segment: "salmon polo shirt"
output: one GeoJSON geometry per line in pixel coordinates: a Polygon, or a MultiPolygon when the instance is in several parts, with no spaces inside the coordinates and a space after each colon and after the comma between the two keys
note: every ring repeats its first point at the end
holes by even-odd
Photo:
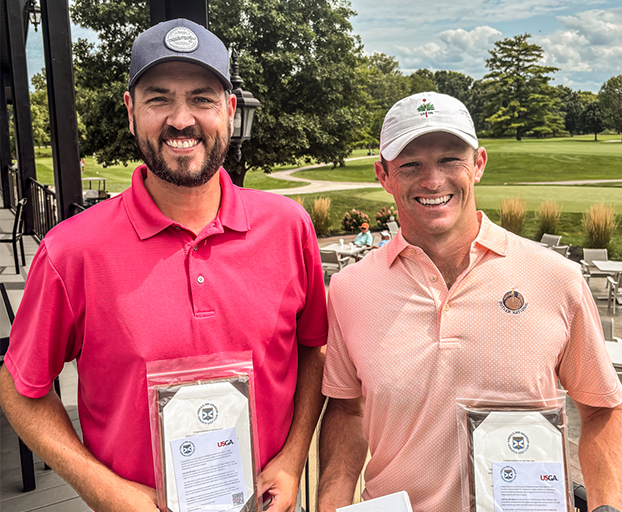
{"type": "Polygon", "coordinates": [[[310,219],[301,206],[283,196],[235,187],[224,169],[219,170],[222,198],[218,216],[196,236],[161,213],[144,186],[146,166],[136,168],[130,189],[59,224],[43,240],[31,266],[23,298],[14,323],[5,362],[20,394],[34,399],[45,395],[66,361],[76,359],[79,377],[78,405],[85,446],[101,461],[121,476],[154,487],[154,478],[146,383],[146,362],[228,351],[252,351],[255,374],[255,394],[259,452],[262,467],[281,450],[290,428],[297,374],[297,343],[313,347],[326,343],[325,291],[317,241],[310,219]]]}
{"type": "Polygon", "coordinates": [[[407,490],[415,512],[455,512],[461,510],[460,459],[456,413],[456,397],[491,397],[510,401],[518,395],[539,399],[548,397],[559,381],[574,400],[592,406],[614,407],[622,402],[622,389],[605,348],[598,312],[577,264],[533,242],[507,232],[479,213],[480,231],[470,250],[470,263],[449,290],[436,266],[420,248],[408,244],[400,233],[393,240],[332,277],[329,294],[329,334],[322,392],[329,397],[346,399],[364,396],[366,400],[363,423],[372,456],[365,473],[365,499],[407,490]]]}

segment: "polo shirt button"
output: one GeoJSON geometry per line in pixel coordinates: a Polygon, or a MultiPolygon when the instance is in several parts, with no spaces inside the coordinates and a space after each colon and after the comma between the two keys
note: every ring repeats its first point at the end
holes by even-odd
{"type": "Polygon", "coordinates": [[[450,308],[449,304],[446,304],[444,308],[445,311],[448,312],[450,308]]]}
{"type": "Polygon", "coordinates": [[[195,245],[193,250],[196,251],[198,250],[198,245],[195,245]]]}
{"type": "Polygon", "coordinates": [[[205,280],[203,276],[198,276],[197,281],[200,284],[202,284],[205,280]]]}
{"type": "Polygon", "coordinates": [[[434,283],[435,282],[436,282],[438,278],[437,277],[437,276],[433,274],[431,275],[430,276],[430,281],[434,283]]]}

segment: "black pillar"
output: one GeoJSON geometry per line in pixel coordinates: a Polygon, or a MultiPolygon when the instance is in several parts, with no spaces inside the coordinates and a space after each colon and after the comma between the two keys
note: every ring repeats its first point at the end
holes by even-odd
{"type": "Polygon", "coordinates": [[[4,0],[6,28],[8,34],[9,56],[11,68],[13,109],[15,125],[17,157],[21,178],[18,186],[21,190],[22,196],[27,198],[28,202],[24,211],[25,231],[30,234],[33,232],[34,220],[30,190],[30,178],[36,179],[36,171],[29,96],[29,89],[22,14],[19,0],[4,0]]]}
{"type": "Polygon", "coordinates": [[[66,219],[74,213],[73,203],[82,204],[82,190],[76,109],[71,44],[69,9],[67,0],[41,0],[42,25],[49,107],[52,151],[59,221],[66,219]]]}
{"type": "Polygon", "coordinates": [[[12,164],[9,129],[9,118],[7,106],[7,101],[5,89],[8,80],[4,80],[8,74],[6,69],[2,68],[0,71],[0,180],[2,191],[3,208],[9,208],[11,205],[11,192],[10,187],[9,172],[8,168],[12,164]]]}
{"type": "Polygon", "coordinates": [[[195,22],[209,29],[209,0],[150,0],[150,17],[152,26],[163,21],[179,18],[185,18],[195,22]]]}

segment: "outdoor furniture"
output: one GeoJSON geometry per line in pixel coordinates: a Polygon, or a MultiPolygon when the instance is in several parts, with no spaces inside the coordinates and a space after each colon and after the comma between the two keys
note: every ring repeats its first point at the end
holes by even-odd
{"type": "Polygon", "coordinates": [[[396,235],[399,229],[397,222],[393,221],[388,221],[387,224],[388,229],[392,240],[395,235],[396,235]]]}
{"type": "Polygon", "coordinates": [[[607,298],[608,302],[608,308],[612,309],[614,315],[616,310],[616,305],[618,301],[620,294],[620,282],[622,279],[622,273],[619,273],[614,276],[607,276],[607,282],[608,294],[607,298]]]}
{"type": "Polygon", "coordinates": [[[22,198],[17,204],[13,229],[11,234],[0,234],[0,243],[11,243],[13,247],[13,251],[16,271],[16,275],[20,273],[17,246],[18,241],[21,251],[22,266],[26,265],[24,248],[23,243],[23,227],[24,221],[23,214],[23,210],[27,200],[26,198],[22,198]]]}
{"type": "Polygon", "coordinates": [[[337,252],[333,250],[329,250],[321,249],[320,251],[322,266],[324,273],[324,277],[325,283],[328,279],[329,275],[333,274],[340,271],[347,262],[349,260],[349,256],[345,257],[340,257],[337,252]]]}
{"type": "Polygon", "coordinates": [[[598,268],[594,262],[595,259],[601,263],[606,262],[608,259],[607,249],[583,249],[584,258],[580,262],[582,266],[583,276],[588,283],[591,276],[592,277],[607,277],[613,273],[610,271],[604,271],[598,268]]]}
{"type": "Polygon", "coordinates": [[[541,244],[547,247],[551,247],[555,246],[559,244],[561,240],[561,236],[554,235],[544,233],[540,241],[541,244]]]}
{"type": "Polygon", "coordinates": [[[622,339],[614,336],[614,319],[609,317],[604,317],[606,318],[601,318],[601,324],[603,331],[605,341],[610,342],[618,342],[622,343],[622,339]]]}
{"type": "Polygon", "coordinates": [[[359,246],[352,243],[342,245],[338,243],[334,243],[321,248],[321,251],[332,251],[336,252],[339,256],[355,257],[362,252],[369,248],[363,246],[359,246]]]}
{"type": "Polygon", "coordinates": [[[553,251],[554,251],[562,255],[562,256],[567,257],[569,252],[569,245],[554,245],[550,247],[553,251]]]}

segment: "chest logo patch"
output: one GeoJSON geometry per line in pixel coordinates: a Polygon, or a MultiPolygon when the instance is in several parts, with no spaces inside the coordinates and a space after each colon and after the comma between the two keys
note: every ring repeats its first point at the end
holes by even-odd
{"type": "Polygon", "coordinates": [[[505,293],[502,299],[499,303],[500,307],[507,313],[512,314],[518,314],[523,312],[527,308],[528,304],[525,300],[522,294],[515,290],[512,290],[506,293],[505,293]]]}

